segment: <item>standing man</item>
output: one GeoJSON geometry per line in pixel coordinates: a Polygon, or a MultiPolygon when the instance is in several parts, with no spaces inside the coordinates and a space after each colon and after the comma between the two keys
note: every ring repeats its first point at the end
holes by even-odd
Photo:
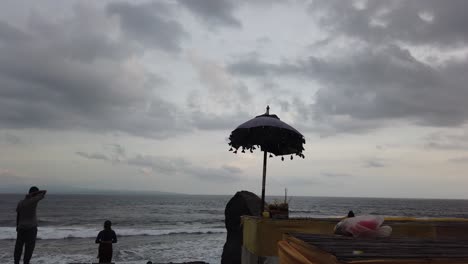
{"type": "Polygon", "coordinates": [[[14,254],[14,263],[19,264],[22,254],[23,246],[24,244],[25,250],[24,259],[23,257],[24,264],[29,264],[32,256],[35,245],[37,233],[37,221],[36,210],[38,202],[43,199],[47,191],[45,190],[40,190],[34,186],[29,189],[29,193],[24,197],[26,198],[19,202],[16,210],[17,214],[16,228],[17,232],[17,236],[14,254]]]}

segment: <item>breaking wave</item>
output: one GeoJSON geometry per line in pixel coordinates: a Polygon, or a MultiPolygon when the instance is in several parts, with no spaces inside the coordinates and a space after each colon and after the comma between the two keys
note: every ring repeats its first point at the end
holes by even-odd
{"type": "MultiPolygon", "coordinates": [[[[118,237],[135,236],[163,236],[168,235],[189,234],[196,235],[211,234],[226,233],[225,228],[187,228],[165,229],[146,229],[124,228],[115,228],[118,237]]],[[[45,240],[52,239],[62,239],[85,238],[95,238],[100,230],[101,229],[96,229],[84,227],[47,227],[39,227],[37,238],[45,240]]],[[[0,240],[7,240],[16,239],[16,229],[13,227],[0,227],[0,240]]]]}

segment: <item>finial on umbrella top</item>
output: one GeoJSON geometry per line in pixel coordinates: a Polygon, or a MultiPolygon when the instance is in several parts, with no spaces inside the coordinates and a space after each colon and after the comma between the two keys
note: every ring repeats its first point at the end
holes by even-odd
{"type": "Polygon", "coordinates": [[[269,115],[269,109],[270,109],[269,105],[267,105],[266,110],[266,115],[269,115]]]}

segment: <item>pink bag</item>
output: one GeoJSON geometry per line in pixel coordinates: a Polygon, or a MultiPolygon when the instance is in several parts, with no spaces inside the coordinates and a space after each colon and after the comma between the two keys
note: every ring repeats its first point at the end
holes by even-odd
{"type": "Polygon", "coordinates": [[[392,229],[390,226],[381,226],[384,221],[384,218],[380,216],[371,216],[358,216],[344,219],[336,225],[335,229],[335,233],[345,235],[356,237],[388,237],[391,235],[392,229]]]}

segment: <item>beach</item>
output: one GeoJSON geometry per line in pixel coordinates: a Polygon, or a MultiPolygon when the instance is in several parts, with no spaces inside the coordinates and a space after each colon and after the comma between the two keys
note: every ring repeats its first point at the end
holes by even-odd
{"type": "MultiPolygon", "coordinates": [[[[114,245],[114,262],[119,263],[145,263],[149,260],[160,263],[192,261],[196,260],[219,264],[226,233],[224,226],[224,208],[231,195],[84,195],[60,195],[48,194],[38,207],[39,228],[38,239],[33,257],[34,263],[63,264],[73,262],[87,262],[96,261],[97,249],[94,240],[105,219],[113,220],[113,227],[118,236],[118,243],[114,245]]],[[[292,197],[290,203],[291,217],[341,217],[351,209],[357,214],[368,214],[388,216],[408,216],[421,218],[432,217],[468,217],[468,200],[403,199],[367,198],[303,197],[292,197]]],[[[11,263],[16,234],[14,227],[16,203],[23,195],[3,194],[0,197],[0,263],[11,263]]],[[[282,197],[268,197],[269,202],[282,197]]]]}

